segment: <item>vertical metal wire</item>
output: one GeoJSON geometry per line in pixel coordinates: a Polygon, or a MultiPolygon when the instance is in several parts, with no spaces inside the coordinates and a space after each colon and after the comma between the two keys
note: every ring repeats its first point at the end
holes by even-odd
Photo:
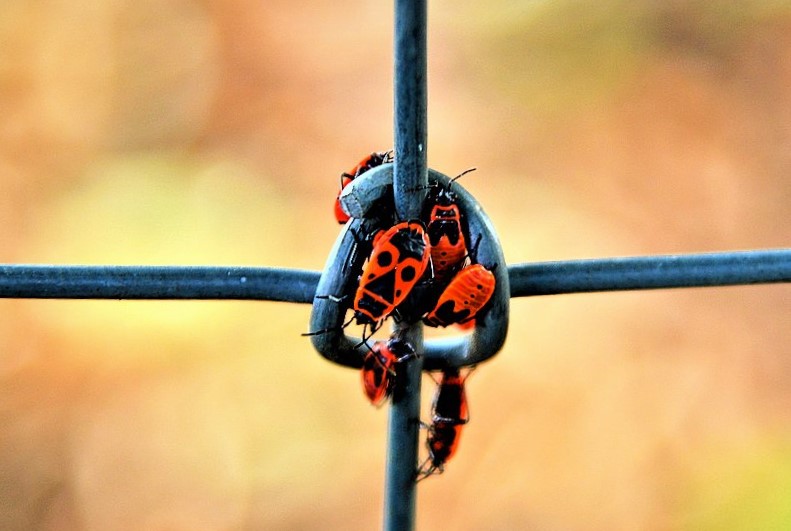
{"type": "Polygon", "coordinates": [[[421,212],[423,201],[427,194],[427,103],[426,0],[396,0],[395,5],[395,148],[394,189],[396,209],[399,218],[403,220],[417,219],[421,212]]]}
{"type": "MultiPolygon", "coordinates": [[[[411,220],[419,217],[427,190],[426,132],[427,128],[427,66],[426,43],[427,9],[426,0],[395,0],[395,125],[395,148],[394,191],[396,211],[401,220],[411,220]]],[[[399,381],[394,392],[389,416],[385,487],[384,530],[389,531],[406,531],[414,529],[416,489],[414,478],[418,456],[418,447],[422,359],[419,357],[406,363],[405,369],[399,372],[399,381]]],[[[418,353],[422,353],[422,325],[416,324],[405,331],[408,339],[412,341],[418,353]]]]}

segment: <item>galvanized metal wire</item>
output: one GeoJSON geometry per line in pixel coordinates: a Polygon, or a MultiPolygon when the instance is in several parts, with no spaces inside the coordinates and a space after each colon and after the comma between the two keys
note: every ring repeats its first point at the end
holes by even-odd
{"type": "Polygon", "coordinates": [[[109,265],[79,266],[7,264],[0,266],[0,298],[77,299],[202,299],[263,300],[304,303],[312,302],[319,276],[318,272],[305,270],[268,267],[174,266],[115,266],[109,265]]]}
{"type": "MultiPolygon", "coordinates": [[[[395,0],[394,63],[394,135],[395,155],[393,190],[397,216],[405,221],[419,218],[427,191],[428,178],[427,153],[427,0],[395,0]]],[[[407,531],[414,528],[416,509],[416,485],[414,479],[418,458],[418,451],[422,357],[419,356],[407,362],[399,373],[390,408],[385,476],[384,530],[389,531],[407,531]]],[[[403,331],[420,355],[423,350],[422,325],[417,323],[403,331]]]]}
{"type": "MultiPolygon", "coordinates": [[[[0,298],[68,299],[225,300],[250,300],[312,303],[321,272],[298,269],[267,267],[175,266],[95,266],[7,264],[0,266],[0,298]]],[[[508,267],[511,297],[550,295],[593,292],[787,283],[791,282],[791,248],[708,253],[591,259],[513,264],[508,267]]]]}
{"type": "Polygon", "coordinates": [[[791,248],[743,251],[580,260],[518,264],[509,267],[512,297],[573,293],[674,288],[706,287],[791,282],[791,248]]]}

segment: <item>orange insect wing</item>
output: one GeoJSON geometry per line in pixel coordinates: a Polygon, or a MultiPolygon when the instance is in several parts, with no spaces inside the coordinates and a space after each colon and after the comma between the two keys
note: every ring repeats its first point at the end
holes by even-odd
{"type": "Polygon", "coordinates": [[[489,300],[494,292],[495,286],[495,278],[493,273],[480,264],[474,264],[461,270],[452,280],[440,296],[433,311],[426,316],[426,321],[433,326],[447,326],[451,324],[464,323],[472,319],[489,300]]]}
{"type": "Polygon", "coordinates": [[[387,317],[407,297],[414,286],[420,279],[428,266],[430,255],[428,238],[421,223],[417,222],[402,222],[377,235],[375,239],[374,249],[364,270],[355,296],[354,309],[373,321],[378,321],[387,317]]]}

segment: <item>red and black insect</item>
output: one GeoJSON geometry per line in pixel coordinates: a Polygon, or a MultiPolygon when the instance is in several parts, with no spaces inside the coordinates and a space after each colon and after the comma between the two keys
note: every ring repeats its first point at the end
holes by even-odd
{"type": "Polygon", "coordinates": [[[372,330],[376,330],[386,318],[394,312],[398,306],[408,295],[428,267],[430,256],[430,245],[422,222],[418,221],[400,222],[387,230],[377,234],[374,240],[372,252],[363,270],[354,300],[355,317],[358,323],[370,325],[372,330]]]}
{"type": "Polygon", "coordinates": [[[432,407],[432,424],[428,427],[427,446],[429,456],[418,468],[416,480],[419,481],[435,473],[442,473],[447,462],[457,452],[463,426],[469,421],[469,413],[465,390],[465,381],[469,373],[465,377],[461,376],[459,369],[445,369],[435,395],[432,407]]]}
{"type": "Polygon", "coordinates": [[[351,217],[343,211],[339,200],[342,190],[355,179],[366,172],[374,168],[383,164],[393,162],[393,150],[383,152],[374,152],[365,157],[347,172],[341,173],[340,188],[335,200],[334,209],[335,215],[337,222],[344,225],[351,217]]]}
{"type": "Polygon", "coordinates": [[[398,338],[392,338],[386,341],[376,341],[363,359],[362,378],[364,392],[373,405],[380,406],[391,394],[396,375],[396,367],[400,363],[416,356],[415,349],[408,341],[398,338]]]}
{"type": "Polygon", "coordinates": [[[494,275],[491,271],[480,264],[473,264],[463,269],[454,277],[441,294],[434,308],[423,320],[427,325],[437,327],[444,327],[454,324],[462,324],[474,319],[477,313],[487,304],[494,292],[496,283],[494,275]]]}
{"type": "Polygon", "coordinates": [[[439,186],[438,190],[434,195],[432,208],[428,219],[427,232],[430,240],[434,279],[441,282],[445,280],[456,270],[461,267],[467,255],[467,248],[462,223],[462,215],[458,205],[456,195],[451,189],[453,182],[476,168],[471,168],[452,179],[447,187],[439,186]]]}
{"type": "MultiPolygon", "coordinates": [[[[370,330],[367,337],[364,328],[361,346],[379,328],[386,318],[393,314],[404,301],[427,270],[430,259],[430,247],[423,223],[418,220],[398,223],[387,230],[378,231],[370,238],[372,242],[372,250],[362,270],[353,301],[353,316],[337,328],[342,329],[355,321],[370,330]]],[[[339,304],[344,304],[349,294],[338,296],[330,295],[315,295],[319,299],[327,299],[339,304]]],[[[327,333],[331,329],[322,329],[301,334],[305,337],[327,333]]]]}

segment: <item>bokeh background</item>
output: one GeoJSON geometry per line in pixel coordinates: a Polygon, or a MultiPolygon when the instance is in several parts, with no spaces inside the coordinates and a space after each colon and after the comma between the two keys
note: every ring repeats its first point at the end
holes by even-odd
{"type": "MultiPolygon", "coordinates": [[[[272,265],[320,270],[337,233],[331,210],[339,174],[365,154],[392,146],[392,7],[390,2],[249,0],[4,0],[0,8],[0,261],[16,263],[272,265]]],[[[463,184],[478,197],[498,228],[509,262],[780,247],[791,243],[791,1],[507,1],[466,3],[430,1],[429,164],[450,175],[477,165],[463,184]]],[[[4,530],[143,530],[372,529],[380,527],[387,411],[367,404],[356,372],[326,363],[299,334],[307,329],[309,306],[259,302],[152,302],[0,300],[0,528],[4,530]]],[[[477,370],[467,383],[472,419],[447,473],[419,484],[418,521],[420,529],[781,529],[791,525],[791,287],[778,286],[576,295],[513,300],[511,333],[503,352],[477,370]]],[[[425,379],[424,402],[429,402],[434,383],[425,379]]]]}

